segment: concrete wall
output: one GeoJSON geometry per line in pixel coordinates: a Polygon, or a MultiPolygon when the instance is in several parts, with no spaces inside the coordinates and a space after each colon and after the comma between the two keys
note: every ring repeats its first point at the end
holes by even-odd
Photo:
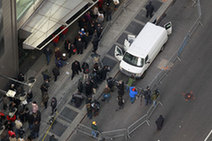
{"type": "MultiPolygon", "coordinates": [[[[0,3],[2,10],[1,8],[1,12],[3,20],[0,21],[0,25],[1,23],[2,25],[3,30],[0,29],[1,35],[3,36],[3,40],[1,43],[1,49],[2,53],[0,55],[0,74],[10,76],[8,77],[13,77],[17,75],[18,71],[19,64],[18,63],[18,55],[17,36],[16,17],[16,1],[14,0],[1,0],[1,3],[0,3]]],[[[8,80],[4,79],[5,78],[0,78],[0,89],[3,89],[7,84],[8,80]]]]}

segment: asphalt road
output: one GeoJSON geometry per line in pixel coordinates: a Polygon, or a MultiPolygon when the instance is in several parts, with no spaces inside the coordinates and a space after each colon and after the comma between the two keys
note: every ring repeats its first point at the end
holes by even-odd
{"type": "MultiPolygon", "coordinates": [[[[202,22],[203,26],[200,26],[194,34],[188,45],[185,48],[181,56],[181,62],[177,62],[172,69],[172,70],[164,80],[160,87],[161,93],[161,100],[164,106],[165,107],[159,106],[154,114],[150,120],[152,125],[149,128],[147,125],[143,126],[133,134],[132,140],[135,141],[141,141],[139,140],[148,141],[203,141],[212,128],[211,121],[212,123],[211,103],[212,99],[211,95],[212,87],[211,88],[212,76],[211,74],[212,70],[212,65],[211,61],[212,47],[211,36],[212,32],[211,28],[212,22],[212,16],[210,11],[210,5],[212,5],[212,1],[201,1],[202,11],[202,22]],[[165,123],[163,129],[160,131],[156,131],[155,120],[162,113],[165,117],[165,123]],[[187,93],[192,92],[195,99],[190,101],[185,101],[183,94],[187,93]]],[[[186,15],[182,9],[178,9],[179,11],[172,9],[171,13],[183,13],[185,17],[186,15]]]]}

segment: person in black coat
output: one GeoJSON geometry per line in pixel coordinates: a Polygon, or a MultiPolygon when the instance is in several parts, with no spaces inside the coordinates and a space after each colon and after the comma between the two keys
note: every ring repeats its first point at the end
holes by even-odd
{"type": "Polygon", "coordinates": [[[92,40],[93,48],[92,52],[96,53],[96,52],[98,48],[99,39],[97,35],[95,35],[93,41],[92,40]]]}
{"type": "Polygon", "coordinates": [[[146,5],[146,8],[145,6],[147,13],[146,11],[146,15],[147,19],[149,16],[150,18],[154,15],[152,15],[154,10],[154,8],[151,1],[150,1],[148,5],[146,5]]]}
{"type": "Polygon", "coordinates": [[[60,72],[58,67],[56,65],[52,70],[54,77],[54,81],[56,81],[58,76],[60,75],[60,72]]]}
{"type": "Polygon", "coordinates": [[[151,104],[151,91],[149,86],[148,85],[145,91],[144,90],[144,95],[145,103],[146,105],[151,104]]]}
{"type": "Polygon", "coordinates": [[[118,96],[123,96],[124,94],[124,88],[125,90],[124,85],[124,83],[121,79],[118,83],[117,87],[118,89],[118,96]]]}
{"type": "Polygon", "coordinates": [[[57,99],[54,97],[52,97],[51,102],[51,104],[50,104],[52,108],[52,112],[51,115],[53,115],[56,110],[57,104],[57,99]]]}
{"type": "Polygon", "coordinates": [[[86,81],[85,86],[85,94],[87,97],[91,97],[93,93],[93,87],[91,82],[90,81],[86,81]]]}
{"type": "Polygon", "coordinates": [[[80,64],[76,59],[72,64],[72,78],[70,79],[73,79],[74,78],[75,74],[79,74],[79,71],[82,72],[80,65],[80,64]]]}
{"type": "Polygon", "coordinates": [[[101,80],[105,80],[108,72],[110,71],[110,67],[106,65],[104,66],[103,67],[100,71],[100,78],[101,80]]]}
{"type": "Polygon", "coordinates": [[[77,54],[83,54],[84,43],[83,43],[81,38],[80,37],[76,40],[76,44],[77,54]]]}
{"type": "Polygon", "coordinates": [[[155,121],[157,128],[157,130],[161,130],[163,126],[164,120],[164,118],[161,114],[158,119],[155,121]]]}
{"type": "Polygon", "coordinates": [[[31,136],[33,139],[34,139],[39,137],[40,123],[39,125],[38,121],[35,121],[32,129],[31,136]]]}

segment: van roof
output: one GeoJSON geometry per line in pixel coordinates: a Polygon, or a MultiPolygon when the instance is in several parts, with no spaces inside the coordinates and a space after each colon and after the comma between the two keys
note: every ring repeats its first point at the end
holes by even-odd
{"type": "Polygon", "coordinates": [[[148,54],[151,49],[151,47],[158,43],[158,39],[159,41],[162,37],[163,39],[165,34],[167,37],[167,31],[163,27],[155,25],[155,24],[148,22],[144,27],[140,33],[138,35],[130,47],[127,51],[129,53],[133,55],[138,57],[142,57],[145,58],[147,54],[148,54]]]}

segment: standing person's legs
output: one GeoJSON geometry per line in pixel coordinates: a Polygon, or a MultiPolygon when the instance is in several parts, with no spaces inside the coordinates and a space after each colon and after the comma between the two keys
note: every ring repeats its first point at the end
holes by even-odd
{"type": "Polygon", "coordinates": [[[50,61],[50,55],[46,55],[47,65],[49,65],[50,61]]]}
{"type": "Polygon", "coordinates": [[[54,81],[57,81],[57,75],[54,75],[54,81]]]}
{"type": "Polygon", "coordinates": [[[76,73],[75,71],[72,71],[72,78],[70,79],[73,79],[76,73]]]}
{"type": "Polygon", "coordinates": [[[51,114],[53,115],[55,111],[55,107],[52,106],[52,113],[51,114]]]}
{"type": "Polygon", "coordinates": [[[45,109],[47,109],[48,101],[45,101],[44,103],[45,109]]]}
{"type": "Polygon", "coordinates": [[[135,101],[135,97],[130,97],[131,104],[133,104],[135,101]]]}

